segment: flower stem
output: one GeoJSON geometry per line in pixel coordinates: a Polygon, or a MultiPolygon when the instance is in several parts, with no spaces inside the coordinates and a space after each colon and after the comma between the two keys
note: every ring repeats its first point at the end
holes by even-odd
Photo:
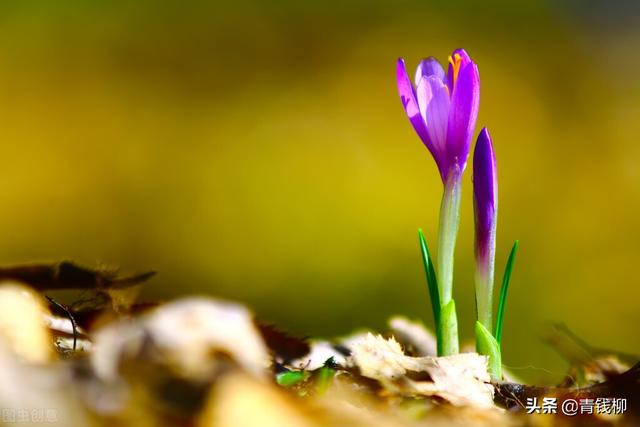
{"type": "MultiPolygon", "coordinates": [[[[461,172],[457,169],[453,169],[448,175],[441,204],[438,242],[437,269],[441,307],[447,306],[452,299],[453,273],[455,245],[459,226],[461,191],[461,172]]],[[[454,303],[448,313],[449,318],[442,319],[441,323],[449,326],[441,330],[443,343],[442,347],[443,355],[458,354],[457,322],[454,303]]]]}
{"type": "MultiPolygon", "coordinates": [[[[477,266],[475,281],[477,319],[491,334],[493,330],[492,316],[493,298],[493,261],[489,267],[488,265],[477,266]]],[[[491,256],[491,261],[494,259],[491,256]]]]}
{"type": "Polygon", "coordinates": [[[455,245],[459,226],[460,210],[461,181],[459,173],[450,173],[446,183],[441,204],[438,243],[437,266],[438,281],[441,301],[441,305],[446,305],[452,298],[452,289],[455,245]]]}

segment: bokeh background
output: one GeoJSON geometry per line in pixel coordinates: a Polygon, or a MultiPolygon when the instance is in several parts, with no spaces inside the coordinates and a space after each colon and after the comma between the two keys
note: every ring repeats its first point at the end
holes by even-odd
{"type": "MultiPolygon", "coordinates": [[[[490,127],[498,156],[500,200],[498,243],[498,277],[514,238],[522,242],[506,311],[504,362],[529,381],[554,382],[564,374],[567,364],[541,340],[553,322],[562,321],[591,344],[640,354],[638,270],[640,266],[640,67],[638,11],[633,2],[584,1],[510,2],[323,1],[319,2],[237,0],[229,4],[201,1],[62,1],[52,2],[0,2],[0,260],[2,264],[70,259],[92,266],[121,266],[125,271],[158,270],[160,274],[144,289],[146,299],[164,299],[197,292],[246,302],[262,318],[301,335],[324,336],[347,333],[357,327],[383,328],[389,315],[400,313],[432,323],[415,231],[421,226],[434,248],[441,188],[435,165],[409,125],[397,95],[394,77],[395,59],[403,55],[412,69],[421,57],[433,55],[445,61],[452,49],[464,46],[478,64],[482,82],[479,126],[490,127]]],[[[463,337],[473,339],[473,223],[470,176],[467,172],[457,256],[455,293],[463,337]]]]}

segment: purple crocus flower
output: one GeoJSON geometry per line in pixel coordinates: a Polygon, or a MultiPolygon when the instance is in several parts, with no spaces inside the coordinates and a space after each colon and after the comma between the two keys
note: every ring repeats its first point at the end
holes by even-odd
{"type": "Polygon", "coordinates": [[[397,83],[400,96],[408,117],[415,130],[436,161],[444,184],[452,171],[459,176],[465,168],[479,107],[479,76],[477,67],[464,50],[457,48],[449,58],[449,66],[446,74],[438,61],[432,57],[422,60],[417,68],[414,87],[407,73],[404,61],[401,57],[397,63],[397,83]]]}
{"type": "Polygon", "coordinates": [[[498,202],[497,174],[496,161],[491,139],[487,129],[483,128],[478,137],[474,151],[473,168],[474,203],[475,217],[475,246],[476,268],[476,297],[478,316],[479,320],[489,331],[493,330],[491,320],[496,238],[496,233],[498,202]]]}

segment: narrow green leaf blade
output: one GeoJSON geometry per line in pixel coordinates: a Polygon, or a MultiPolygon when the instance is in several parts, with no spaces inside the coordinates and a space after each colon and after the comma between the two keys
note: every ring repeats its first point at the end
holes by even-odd
{"type": "Polygon", "coordinates": [[[438,287],[435,272],[428,247],[422,231],[421,229],[418,230],[419,242],[428,286],[434,318],[435,325],[439,325],[440,314],[441,308],[438,287]]]}
{"type": "Polygon", "coordinates": [[[516,240],[512,248],[506,264],[505,270],[502,283],[497,314],[495,332],[495,339],[500,345],[503,326],[504,314],[510,279],[516,255],[518,247],[518,240],[516,240]]]}

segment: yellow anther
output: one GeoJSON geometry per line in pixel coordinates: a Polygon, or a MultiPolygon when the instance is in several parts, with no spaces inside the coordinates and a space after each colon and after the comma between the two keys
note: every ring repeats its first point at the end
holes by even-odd
{"type": "Polygon", "coordinates": [[[456,52],[453,56],[453,59],[450,55],[447,61],[451,64],[453,72],[452,86],[455,86],[456,81],[458,77],[459,72],[461,63],[461,56],[457,53],[456,52]]]}

